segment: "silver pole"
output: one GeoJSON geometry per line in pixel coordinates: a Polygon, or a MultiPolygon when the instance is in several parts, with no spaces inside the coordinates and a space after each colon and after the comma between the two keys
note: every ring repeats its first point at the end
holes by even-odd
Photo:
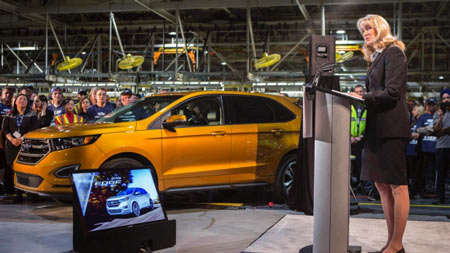
{"type": "Polygon", "coordinates": [[[154,69],[154,47],[156,34],[155,36],[155,32],[156,33],[155,31],[152,35],[151,42],[151,56],[152,54],[151,61],[151,70],[153,73],[154,69]]]}
{"type": "Polygon", "coordinates": [[[402,40],[402,14],[403,8],[402,1],[400,0],[399,3],[398,19],[397,28],[397,36],[399,40],[402,40]]]}
{"type": "Polygon", "coordinates": [[[63,61],[65,61],[65,55],[60,44],[59,40],[55,31],[52,23],[50,19],[48,19],[49,24],[53,34],[57,43],[58,47],[60,50],[61,54],[63,58],[63,61]]]}
{"type": "Polygon", "coordinates": [[[114,14],[111,12],[110,11],[111,19],[112,23],[118,40],[121,51],[122,51],[123,57],[127,57],[126,56],[121,40],[120,35],[118,30],[117,25],[115,21],[114,14]]]}
{"type": "Polygon", "coordinates": [[[46,19],[45,36],[45,76],[47,77],[48,73],[49,75],[48,66],[48,27],[49,19],[48,14],[47,12],[46,19]]]}
{"type": "Polygon", "coordinates": [[[188,66],[189,67],[189,71],[192,72],[192,69],[190,59],[188,54],[188,50],[186,44],[185,35],[184,37],[184,32],[180,16],[179,11],[177,8],[176,15],[177,21],[179,26],[181,35],[184,43],[183,42],[183,46],[184,48],[186,57],[188,66]]]}
{"type": "Polygon", "coordinates": [[[97,40],[97,71],[98,73],[102,73],[102,41],[101,35],[100,34],[97,40]]]}
{"type": "Polygon", "coordinates": [[[322,36],[325,36],[326,35],[325,20],[325,7],[322,3],[321,10],[321,32],[322,36]]]}
{"type": "Polygon", "coordinates": [[[1,42],[1,50],[0,48],[1,52],[1,66],[3,69],[4,63],[4,49],[3,42],[1,42]]]}
{"type": "Polygon", "coordinates": [[[110,12],[109,33],[109,57],[108,72],[111,76],[112,70],[111,72],[112,68],[112,20],[111,18],[112,12],[110,12]]]}
{"type": "Polygon", "coordinates": [[[16,58],[18,62],[20,62],[26,69],[27,67],[27,66],[20,58],[10,46],[6,43],[5,44],[6,46],[16,58]]]}
{"type": "Polygon", "coordinates": [[[196,61],[195,67],[196,66],[195,70],[198,71],[199,63],[199,54],[198,56],[199,51],[199,47],[198,38],[196,38],[196,53],[195,57],[196,61]]]}
{"type": "MultiPolygon", "coordinates": [[[[175,79],[178,72],[178,40],[179,36],[178,38],[179,28],[179,21],[180,20],[176,19],[176,46],[175,63],[175,79]]],[[[177,8],[176,12],[180,11],[177,8]]]]}
{"type": "Polygon", "coordinates": [[[305,35],[298,43],[297,41],[297,44],[288,51],[288,53],[283,56],[281,60],[274,65],[269,71],[272,71],[282,62],[299,46],[307,37],[308,39],[309,34],[305,35]]]}
{"type": "Polygon", "coordinates": [[[253,59],[256,59],[256,52],[254,38],[252,26],[251,16],[251,12],[250,8],[247,8],[247,23],[249,31],[252,48],[253,54],[253,59]]]}

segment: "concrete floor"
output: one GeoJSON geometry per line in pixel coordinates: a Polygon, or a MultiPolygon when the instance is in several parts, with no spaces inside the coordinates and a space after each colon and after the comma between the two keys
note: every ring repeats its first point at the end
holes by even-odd
{"type": "MultiPolygon", "coordinates": [[[[186,196],[166,198],[168,218],[177,220],[177,243],[176,247],[159,251],[164,253],[181,252],[295,252],[312,242],[312,217],[288,209],[282,205],[276,205],[270,209],[267,204],[271,198],[259,191],[244,191],[240,192],[223,192],[217,195],[203,194],[187,197],[186,196]],[[238,206],[222,204],[214,205],[203,203],[212,201],[242,203],[242,206],[238,206]]],[[[9,204],[0,197],[0,253],[31,252],[69,252],[72,248],[72,207],[46,198],[37,203],[9,204]]],[[[431,200],[412,201],[411,213],[405,236],[405,247],[408,252],[429,252],[438,253],[450,252],[450,205],[435,206],[431,205],[431,200]]],[[[356,215],[351,215],[350,226],[350,240],[352,244],[363,246],[363,252],[376,250],[383,245],[386,231],[379,202],[369,202],[365,196],[358,196],[361,206],[356,215]]]]}
{"type": "MultiPolygon", "coordinates": [[[[259,253],[272,252],[297,253],[302,248],[312,244],[313,240],[313,216],[291,215],[287,215],[277,223],[244,251],[246,253],[259,253]]],[[[409,221],[404,236],[404,247],[407,253],[421,253],[425,252],[442,253],[448,253],[450,249],[450,222],[420,221],[409,221]]],[[[350,232],[349,239],[350,245],[361,246],[363,253],[377,251],[386,243],[387,233],[385,219],[363,218],[350,218],[350,232]]]]}

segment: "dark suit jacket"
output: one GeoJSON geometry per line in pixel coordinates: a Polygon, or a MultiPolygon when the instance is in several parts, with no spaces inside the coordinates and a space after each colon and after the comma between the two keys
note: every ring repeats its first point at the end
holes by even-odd
{"type": "MultiPolygon", "coordinates": [[[[5,117],[2,126],[2,130],[5,136],[9,133],[12,135],[17,130],[22,136],[31,131],[40,128],[40,123],[35,113],[33,112],[29,112],[25,114],[20,128],[18,127],[16,117],[11,115],[5,117]]],[[[9,140],[6,140],[5,147],[5,152],[8,166],[12,166],[12,163],[20,150],[20,146],[18,147],[14,146],[9,140]]]]}
{"type": "Polygon", "coordinates": [[[366,90],[368,91],[364,96],[367,108],[366,138],[410,138],[410,128],[409,119],[406,101],[407,61],[404,53],[399,47],[391,45],[383,50],[377,57],[371,65],[368,71],[366,82],[366,90]]]}

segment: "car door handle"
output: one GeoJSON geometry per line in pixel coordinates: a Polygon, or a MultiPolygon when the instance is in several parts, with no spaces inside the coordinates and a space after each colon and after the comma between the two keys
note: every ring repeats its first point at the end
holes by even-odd
{"type": "Polygon", "coordinates": [[[271,132],[272,133],[276,136],[279,137],[281,137],[283,132],[285,131],[282,129],[272,129],[271,132]]]}
{"type": "Polygon", "coordinates": [[[215,131],[210,133],[212,134],[210,135],[217,136],[223,136],[227,134],[227,132],[225,131],[215,131]]]}

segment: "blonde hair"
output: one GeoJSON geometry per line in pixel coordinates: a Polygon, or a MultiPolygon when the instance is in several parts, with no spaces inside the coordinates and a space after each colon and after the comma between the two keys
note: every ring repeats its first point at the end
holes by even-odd
{"type": "Polygon", "coordinates": [[[413,111],[412,112],[416,120],[417,119],[423,114],[424,114],[424,108],[423,106],[419,104],[420,105],[416,105],[413,107],[413,111]],[[416,111],[417,115],[414,115],[414,111],[416,111]]]}
{"type": "Polygon", "coordinates": [[[405,47],[404,43],[392,35],[390,26],[388,22],[382,17],[378,15],[369,14],[362,18],[357,21],[357,27],[363,36],[363,30],[366,25],[370,25],[376,32],[375,41],[373,46],[369,46],[365,41],[363,48],[364,54],[364,59],[368,62],[370,62],[370,55],[377,50],[382,50],[389,46],[393,44],[393,45],[397,46],[405,52],[405,47]]]}

